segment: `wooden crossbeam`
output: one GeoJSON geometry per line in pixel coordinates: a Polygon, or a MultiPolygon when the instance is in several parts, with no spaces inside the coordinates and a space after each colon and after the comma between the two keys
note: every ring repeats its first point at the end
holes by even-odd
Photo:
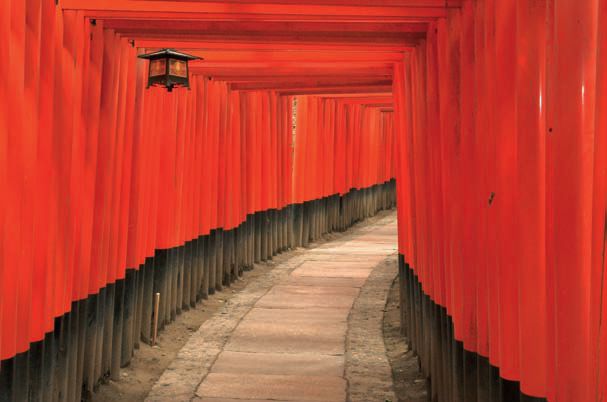
{"type": "Polygon", "coordinates": [[[430,5],[421,1],[414,5],[380,6],[376,4],[360,5],[338,4],[303,4],[285,1],[279,3],[265,2],[251,2],[241,3],[202,1],[120,0],[62,0],[62,7],[66,10],[83,10],[87,16],[110,17],[130,16],[183,19],[218,19],[218,15],[244,20],[252,19],[252,17],[262,15],[268,18],[277,16],[281,18],[308,16],[317,18],[327,16],[337,19],[345,20],[353,18],[363,18],[369,20],[375,20],[388,18],[404,18],[412,20],[441,18],[446,16],[447,11],[445,7],[439,5],[436,1],[430,0],[430,5]]]}

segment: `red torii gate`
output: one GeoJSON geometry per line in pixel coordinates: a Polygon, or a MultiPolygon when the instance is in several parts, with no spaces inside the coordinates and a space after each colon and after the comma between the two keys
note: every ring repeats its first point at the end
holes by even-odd
{"type": "Polygon", "coordinates": [[[433,377],[434,396],[447,400],[493,400],[498,378],[505,398],[545,398],[556,401],[600,401],[607,396],[607,306],[605,264],[605,209],[607,193],[607,84],[606,75],[607,7],[602,1],[396,0],[278,0],[252,1],[60,0],[58,5],[34,0],[4,0],[0,10],[0,77],[0,210],[0,332],[0,359],[5,364],[56,330],[56,319],[112,283],[125,279],[127,268],[139,268],[158,249],[170,249],[217,229],[236,229],[258,211],[280,211],[287,207],[397,178],[402,291],[408,299],[412,344],[420,353],[425,372],[433,377]],[[167,95],[158,90],[145,91],[145,69],[138,52],[171,46],[206,58],[192,64],[192,91],[167,95]],[[301,98],[299,147],[292,156],[291,103],[293,96],[301,98]],[[461,370],[447,370],[448,360],[461,370]]]}

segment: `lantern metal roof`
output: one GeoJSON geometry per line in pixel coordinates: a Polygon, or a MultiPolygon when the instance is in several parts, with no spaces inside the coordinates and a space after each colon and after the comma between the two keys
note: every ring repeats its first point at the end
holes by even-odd
{"type": "Polygon", "coordinates": [[[184,53],[183,52],[179,52],[173,49],[163,49],[158,51],[146,54],[141,55],[137,56],[142,59],[147,59],[149,60],[169,57],[188,61],[193,60],[202,60],[202,58],[184,53]]]}

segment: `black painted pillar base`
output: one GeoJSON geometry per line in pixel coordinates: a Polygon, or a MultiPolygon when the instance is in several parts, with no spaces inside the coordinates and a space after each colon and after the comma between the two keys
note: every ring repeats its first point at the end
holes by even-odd
{"type": "MultiPolygon", "coordinates": [[[[59,401],[76,402],[93,399],[95,390],[109,378],[119,382],[121,368],[129,364],[141,342],[151,343],[154,315],[158,314],[158,331],[162,330],[173,322],[182,311],[196,307],[197,303],[228,286],[257,262],[272,259],[274,255],[295,247],[306,246],[333,230],[345,230],[364,218],[396,204],[394,180],[368,189],[353,189],[343,196],[335,195],[288,206],[278,210],[261,211],[250,215],[239,227],[225,231],[220,228],[170,249],[157,250],[138,267],[127,267],[124,279],[108,284],[97,293],[72,303],[71,311],[55,319],[54,328],[42,341],[31,344],[28,351],[0,362],[0,402],[43,401],[59,401]],[[160,293],[160,305],[158,311],[154,311],[155,293],[160,293]]],[[[426,302],[426,314],[433,310],[437,328],[442,328],[443,311],[430,304],[429,298],[426,302]]]]}
{"type": "Polygon", "coordinates": [[[435,304],[423,291],[421,284],[412,268],[407,264],[405,256],[400,255],[399,260],[399,283],[401,306],[401,332],[408,338],[411,348],[416,351],[420,359],[420,370],[431,379],[429,393],[432,401],[463,402],[546,402],[545,398],[530,397],[521,393],[519,382],[509,381],[500,377],[499,368],[492,366],[487,358],[466,350],[462,342],[454,338],[453,321],[444,308],[435,304]]]}

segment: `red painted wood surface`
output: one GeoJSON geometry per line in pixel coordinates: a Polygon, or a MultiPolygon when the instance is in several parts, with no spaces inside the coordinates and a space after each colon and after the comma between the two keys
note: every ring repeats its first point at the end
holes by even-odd
{"type": "Polygon", "coordinates": [[[0,350],[0,359],[11,358],[53,329],[53,319],[67,311],[74,302],[123,277],[127,268],[136,268],[156,249],[174,247],[216,228],[233,229],[252,213],[346,192],[397,177],[398,188],[399,248],[434,302],[446,307],[454,322],[455,337],[468,350],[487,357],[505,379],[520,381],[522,393],[555,401],[599,401],[607,398],[607,281],[605,255],[607,176],[607,104],[605,3],[600,1],[392,0],[377,3],[369,0],[166,1],[146,0],[62,0],[59,7],[50,2],[6,0],[0,4],[0,48],[0,84],[0,350]],[[136,54],[161,47],[174,47],[205,57],[192,64],[192,90],[171,93],[146,88],[146,67],[136,54]],[[297,134],[293,136],[291,106],[297,97],[297,134]]]}
{"type": "MultiPolygon", "coordinates": [[[[156,249],[176,247],[215,228],[233,229],[256,211],[274,209],[383,182],[393,177],[391,160],[377,157],[391,154],[391,114],[367,105],[375,96],[352,100],[301,96],[298,136],[307,139],[292,149],[291,107],[292,95],[281,94],[281,88],[234,90],[227,82],[200,74],[193,75],[191,90],[168,93],[159,89],[145,90],[146,67],[126,37],[117,34],[118,23],[99,20],[93,26],[82,12],[34,2],[3,1],[4,34],[11,39],[2,44],[1,53],[15,63],[2,63],[3,76],[12,75],[13,81],[2,80],[1,136],[2,190],[1,284],[0,311],[0,358],[4,360],[28,349],[30,342],[40,341],[53,327],[54,318],[68,312],[72,301],[79,300],[124,277],[126,268],[138,268],[156,249]],[[356,111],[358,120],[348,127],[345,114],[339,120],[330,118],[338,107],[356,111]],[[357,160],[349,165],[333,165],[334,152],[343,162],[357,160]]],[[[253,54],[223,52],[216,57],[246,67],[246,58],[253,54]]]]}
{"type": "Polygon", "coordinates": [[[395,71],[394,89],[398,145],[399,247],[432,299],[447,308],[454,321],[456,338],[463,341],[466,349],[487,357],[505,379],[520,381],[522,393],[557,401],[600,400],[605,397],[604,339],[604,307],[605,189],[606,178],[604,110],[604,34],[600,18],[605,9],[597,0],[580,4],[557,2],[502,2],[489,0],[464,3],[461,10],[451,10],[395,71]]]}

